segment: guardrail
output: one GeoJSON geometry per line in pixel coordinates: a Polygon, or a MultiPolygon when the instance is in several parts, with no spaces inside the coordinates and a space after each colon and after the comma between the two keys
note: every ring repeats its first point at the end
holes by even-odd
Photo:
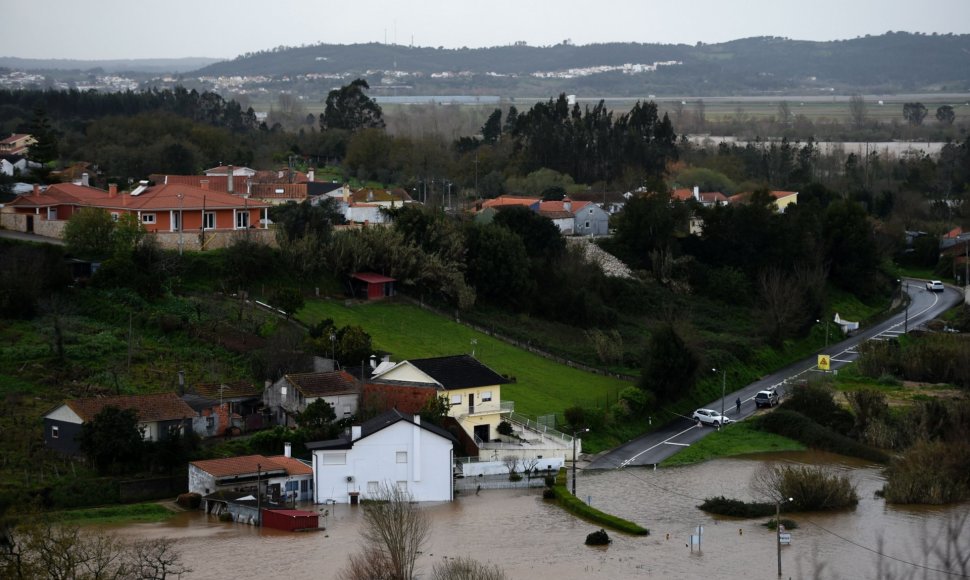
{"type": "Polygon", "coordinates": [[[539,423],[523,415],[513,412],[509,414],[508,419],[511,423],[523,426],[529,430],[536,432],[553,439],[557,439],[566,444],[572,444],[573,440],[572,436],[561,432],[547,426],[539,423]]]}

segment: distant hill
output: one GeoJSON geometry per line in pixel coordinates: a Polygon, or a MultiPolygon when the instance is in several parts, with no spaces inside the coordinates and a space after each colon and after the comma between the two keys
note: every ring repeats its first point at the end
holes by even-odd
{"type": "Polygon", "coordinates": [[[107,73],[148,73],[152,74],[171,73],[180,73],[195,70],[220,61],[221,59],[197,57],[170,59],[134,59],[100,60],[46,59],[31,59],[12,57],[0,57],[0,68],[30,71],[48,71],[52,70],[69,71],[86,71],[99,69],[107,73]]]}
{"type": "Polygon", "coordinates": [[[374,90],[393,86],[396,94],[483,94],[522,95],[562,92],[615,96],[642,95],[722,95],[812,93],[970,92],[970,35],[932,35],[891,32],[883,35],[828,42],[801,41],[775,37],[757,37],[717,44],[679,45],[624,43],[538,47],[520,45],[475,49],[449,49],[380,44],[334,45],[321,44],[294,48],[281,48],[240,56],[233,60],[214,63],[193,72],[192,76],[262,76],[335,86],[355,77],[366,78],[374,90]]]}

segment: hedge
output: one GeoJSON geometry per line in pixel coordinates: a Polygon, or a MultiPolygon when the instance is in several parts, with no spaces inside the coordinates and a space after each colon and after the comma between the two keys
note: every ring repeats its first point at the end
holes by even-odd
{"type": "Polygon", "coordinates": [[[569,492],[566,485],[566,468],[561,468],[552,489],[559,505],[571,513],[586,520],[617,531],[634,535],[649,535],[649,530],[627,520],[603,512],[588,505],[569,492]]]}
{"type": "Polygon", "coordinates": [[[870,447],[823,426],[798,412],[782,409],[778,409],[773,412],[761,416],[755,419],[757,428],[794,439],[810,447],[880,463],[888,463],[890,457],[883,451],[870,447]]]}

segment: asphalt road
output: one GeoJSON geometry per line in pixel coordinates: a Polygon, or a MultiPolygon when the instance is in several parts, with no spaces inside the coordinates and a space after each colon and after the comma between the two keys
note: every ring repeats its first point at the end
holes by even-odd
{"type": "MultiPolygon", "coordinates": [[[[862,328],[854,335],[831,345],[812,356],[797,362],[740,389],[726,393],[723,402],[725,414],[729,419],[742,420],[754,414],[756,409],[753,398],[757,392],[774,387],[783,398],[788,385],[813,373],[821,372],[817,365],[817,354],[830,354],[832,372],[859,358],[857,348],[863,341],[892,339],[933,319],[963,300],[963,291],[947,285],[943,293],[926,291],[924,280],[906,279],[903,287],[912,300],[905,311],[869,328],[862,328]],[[740,413],[736,412],[736,401],[739,397],[742,402],[740,413]]],[[[669,422],[661,428],[596,457],[587,465],[586,469],[610,469],[631,466],[653,465],[660,462],[685,447],[714,431],[714,427],[699,427],[688,417],[676,417],[671,420],[668,415],[669,422]]],[[[720,398],[703,406],[720,411],[722,403],[720,398]]],[[[833,338],[841,336],[838,326],[830,322],[829,329],[833,338]]]]}

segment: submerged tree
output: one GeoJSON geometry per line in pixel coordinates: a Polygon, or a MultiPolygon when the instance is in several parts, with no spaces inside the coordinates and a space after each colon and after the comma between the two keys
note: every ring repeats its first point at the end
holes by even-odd
{"type": "Polygon", "coordinates": [[[415,576],[415,564],[430,531],[431,520],[427,513],[421,511],[409,493],[399,488],[385,485],[364,507],[362,532],[363,546],[359,553],[351,555],[349,565],[339,576],[344,580],[412,580],[415,576]]]}

